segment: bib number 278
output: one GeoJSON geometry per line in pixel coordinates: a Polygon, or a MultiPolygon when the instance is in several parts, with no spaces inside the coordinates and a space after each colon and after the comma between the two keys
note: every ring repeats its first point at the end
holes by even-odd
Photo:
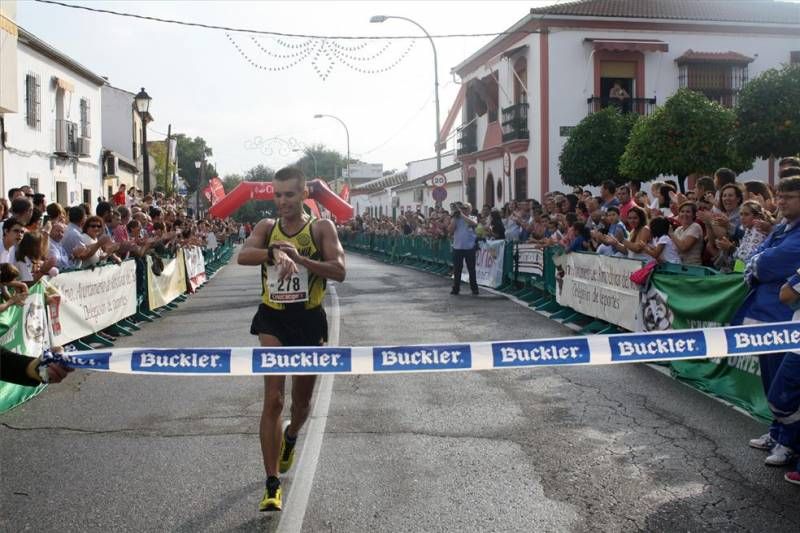
{"type": "Polygon", "coordinates": [[[268,269],[268,279],[269,301],[276,303],[291,303],[304,302],[308,301],[308,270],[301,266],[298,266],[299,270],[297,273],[285,279],[281,279],[277,268],[271,265],[268,269]]]}

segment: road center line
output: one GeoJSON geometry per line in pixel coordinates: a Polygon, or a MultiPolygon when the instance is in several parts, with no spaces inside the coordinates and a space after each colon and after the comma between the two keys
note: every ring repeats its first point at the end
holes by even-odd
{"type": "MultiPolygon", "coordinates": [[[[277,533],[301,533],[303,521],[306,511],[320,454],[333,388],[334,375],[322,375],[318,382],[317,392],[304,441],[286,499],[285,510],[281,512],[280,521],[277,528],[277,533]]],[[[334,287],[331,283],[328,288],[331,296],[331,327],[329,337],[329,345],[335,346],[339,345],[340,325],[340,309],[338,296],[334,287]]]]}

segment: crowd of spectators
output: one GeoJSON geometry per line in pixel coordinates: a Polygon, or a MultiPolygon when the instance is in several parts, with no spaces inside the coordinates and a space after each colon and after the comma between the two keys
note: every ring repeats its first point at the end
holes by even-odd
{"type": "MultiPolygon", "coordinates": [[[[387,217],[372,218],[368,213],[356,218],[346,230],[387,235],[419,235],[434,238],[445,237],[454,230],[450,220],[469,219],[469,228],[463,228],[477,239],[502,239],[545,247],[557,245],[569,252],[591,252],[608,256],[632,258],[649,262],[708,267],[724,273],[741,272],[749,288],[748,295],[732,322],[736,324],[773,323],[799,319],[800,277],[800,158],[786,157],[779,161],[779,182],[774,186],[758,181],[740,181],[732,170],[720,167],[712,176],[693,176],[683,193],[675,181],[657,181],[644,191],[636,181],[621,185],[611,181],[604,181],[597,196],[579,187],[567,194],[559,192],[547,193],[542,200],[515,200],[498,209],[486,205],[479,211],[466,204],[454,203],[449,212],[440,208],[403,212],[395,222],[387,217]]],[[[761,379],[774,419],[769,432],[750,441],[750,446],[769,451],[764,463],[770,466],[790,466],[800,454],[800,351],[759,356],[761,379]]],[[[452,294],[458,294],[462,259],[474,270],[474,256],[466,257],[466,251],[459,249],[457,234],[453,245],[456,276],[452,294]]],[[[785,474],[786,481],[800,485],[800,471],[796,470],[785,474]]]]}
{"type": "MultiPolygon", "coordinates": [[[[570,251],[590,251],[605,255],[679,264],[711,267],[723,272],[743,271],[747,262],[782,218],[779,207],[780,184],[792,177],[800,177],[800,158],[788,157],[780,161],[780,182],[775,188],[761,181],[738,182],[735,172],[722,167],[712,176],[697,177],[686,192],[681,192],[675,181],[655,181],[645,192],[636,181],[619,186],[611,181],[604,181],[597,196],[577,186],[572,193],[550,192],[541,200],[513,200],[499,209],[486,205],[471,212],[478,222],[475,232],[478,240],[502,239],[534,243],[542,246],[559,245],[570,251]]],[[[419,209],[401,212],[396,221],[387,216],[373,217],[367,212],[355,218],[346,229],[383,235],[419,235],[435,238],[446,237],[452,211],[437,206],[426,213],[419,209]]]]}

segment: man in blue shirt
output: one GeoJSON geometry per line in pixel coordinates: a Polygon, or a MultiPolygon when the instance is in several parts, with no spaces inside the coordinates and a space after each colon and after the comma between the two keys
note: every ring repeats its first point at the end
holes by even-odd
{"type": "MultiPolygon", "coordinates": [[[[748,262],[745,278],[752,289],[732,323],[752,324],[787,321],[792,320],[792,308],[780,302],[779,295],[782,285],[800,268],[800,177],[782,179],[778,185],[777,204],[785,220],[775,228],[748,262]]],[[[771,425],[769,433],[750,441],[750,447],[772,451],[765,464],[776,466],[788,464],[793,459],[795,450],[781,443],[787,441],[784,424],[776,418],[771,425]]],[[[769,395],[775,376],[783,361],[783,354],[759,355],[759,363],[765,395],[769,395]]]]}
{"type": "MultiPolygon", "coordinates": [[[[776,420],[782,423],[784,429],[782,433],[783,441],[779,443],[795,451],[800,450],[800,350],[792,352],[787,352],[779,369],[774,379],[768,395],[769,406],[776,420]]],[[[792,321],[800,321],[800,267],[796,272],[781,289],[780,296],[781,302],[795,309],[792,321]]],[[[800,463],[793,472],[787,472],[783,478],[790,483],[800,485],[800,463]]]]}
{"type": "Polygon", "coordinates": [[[471,216],[471,205],[467,203],[456,202],[452,208],[451,219],[448,229],[448,233],[453,236],[453,250],[452,254],[454,270],[454,279],[451,294],[459,295],[463,263],[466,262],[469,277],[470,288],[473,295],[479,294],[476,276],[476,238],[475,229],[478,220],[471,216]]]}

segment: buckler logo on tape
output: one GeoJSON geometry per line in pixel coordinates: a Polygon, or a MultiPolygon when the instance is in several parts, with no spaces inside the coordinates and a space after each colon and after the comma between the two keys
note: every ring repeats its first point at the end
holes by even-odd
{"type": "Polygon", "coordinates": [[[111,353],[112,352],[101,352],[78,356],[65,352],[59,356],[67,365],[73,368],[82,368],[100,370],[108,370],[111,353]]]}
{"type": "Polygon", "coordinates": [[[772,325],[764,325],[725,329],[727,343],[728,353],[732,354],[770,351],[775,352],[800,350],[800,323],[792,323],[778,326],[772,325]]]}
{"type": "Polygon", "coordinates": [[[653,333],[638,335],[627,335],[609,336],[608,340],[610,344],[612,361],[618,362],[657,359],[676,359],[703,356],[707,353],[705,334],[701,331],[692,331],[690,332],[677,332],[658,334],[653,333]]]}
{"type": "Polygon", "coordinates": [[[288,371],[295,373],[309,373],[314,374],[332,372],[351,372],[351,350],[334,348],[320,347],[305,349],[284,349],[276,348],[254,349],[252,357],[252,371],[257,374],[264,373],[284,373],[288,371]]]}
{"type": "Polygon", "coordinates": [[[385,347],[373,347],[373,368],[375,372],[394,371],[436,370],[459,369],[469,369],[472,365],[471,347],[466,344],[463,345],[411,346],[385,347]]]}
{"type": "Polygon", "coordinates": [[[565,339],[562,340],[524,341],[506,342],[492,342],[493,366],[497,368],[502,367],[549,365],[590,363],[590,353],[587,339],[565,339]]]}
{"type": "Polygon", "coordinates": [[[208,349],[200,349],[178,350],[162,349],[164,350],[133,350],[131,363],[133,371],[183,374],[202,373],[214,374],[230,372],[231,349],[225,349],[214,350],[208,349]]]}

